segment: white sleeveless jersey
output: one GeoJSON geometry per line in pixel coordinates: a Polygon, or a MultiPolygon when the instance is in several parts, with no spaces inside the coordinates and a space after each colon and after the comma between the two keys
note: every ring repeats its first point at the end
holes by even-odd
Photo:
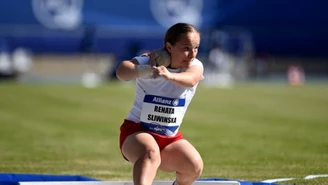
{"type": "MultiPolygon", "coordinates": [[[[183,119],[188,106],[192,99],[195,93],[198,83],[194,87],[188,88],[184,88],[176,85],[169,81],[165,79],[160,77],[156,79],[151,78],[147,77],[148,78],[136,78],[136,95],[135,100],[133,106],[128,115],[126,119],[137,123],[141,123],[146,130],[158,134],[168,136],[174,136],[178,131],[183,119]]],[[[150,57],[136,57],[140,64],[147,64],[150,57]]],[[[194,59],[190,65],[190,66],[197,65],[201,66],[203,69],[203,65],[198,59],[194,59]]],[[[173,73],[177,73],[182,72],[186,70],[186,68],[181,68],[179,69],[167,69],[173,73]]]]}

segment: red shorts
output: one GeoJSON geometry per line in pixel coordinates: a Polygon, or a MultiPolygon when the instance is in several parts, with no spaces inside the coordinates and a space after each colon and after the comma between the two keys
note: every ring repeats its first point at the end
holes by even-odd
{"type": "MultiPolygon", "coordinates": [[[[176,141],[184,138],[181,132],[179,132],[174,136],[165,136],[153,133],[148,131],[144,129],[140,123],[136,123],[132,121],[128,120],[125,119],[123,123],[120,128],[120,148],[122,151],[122,146],[125,140],[128,136],[137,132],[141,132],[143,131],[148,133],[153,136],[153,137],[157,143],[160,149],[161,150],[167,146],[168,145],[176,141]]],[[[124,155],[122,156],[126,159],[124,156],[124,155]]]]}

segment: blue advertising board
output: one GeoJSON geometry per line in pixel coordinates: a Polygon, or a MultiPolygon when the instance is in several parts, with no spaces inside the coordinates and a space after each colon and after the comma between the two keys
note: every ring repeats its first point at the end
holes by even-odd
{"type": "Polygon", "coordinates": [[[328,5],[328,1],[310,0],[289,1],[281,0],[163,0],[121,0],[117,1],[101,0],[28,0],[21,1],[14,0],[1,0],[0,5],[0,43],[7,43],[9,48],[28,47],[34,52],[38,53],[47,52],[81,52],[81,43],[86,34],[92,42],[92,52],[119,52],[129,43],[138,43],[146,49],[161,47],[166,29],[173,24],[179,22],[187,22],[195,25],[202,32],[204,44],[210,43],[212,30],[224,30],[229,31],[230,27],[243,29],[251,34],[256,52],[266,52],[283,55],[305,55],[328,56],[328,51],[326,45],[328,41],[328,14],[325,9],[328,5]],[[89,28],[94,31],[88,33],[89,28]]]}

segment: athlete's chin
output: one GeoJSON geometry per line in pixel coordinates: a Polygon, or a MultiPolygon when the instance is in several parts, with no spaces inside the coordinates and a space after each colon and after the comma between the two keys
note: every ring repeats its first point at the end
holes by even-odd
{"type": "Polygon", "coordinates": [[[185,63],[181,66],[186,67],[187,67],[191,64],[189,63],[185,63]]]}
{"type": "Polygon", "coordinates": [[[186,60],[181,63],[182,66],[187,67],[191,64],[193,60],[187,60],[189,61],[186,60]]]}

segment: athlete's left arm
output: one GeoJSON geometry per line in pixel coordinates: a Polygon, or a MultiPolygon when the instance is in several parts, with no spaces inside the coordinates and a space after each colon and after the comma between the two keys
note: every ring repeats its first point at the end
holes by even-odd
{"type": "Polygon", "coordinates": [[[186,88],[190,88],[196,85],[202,79],[203,75],[203,67],[199,65],[192,65],[194,66],[189,66],[186,70],[186,71],[179,73],[172,73],[167,70],[164,66],[159,66],[159,76],[161,76],[165,78],[175,84],[182,87],[186,88]]]}

